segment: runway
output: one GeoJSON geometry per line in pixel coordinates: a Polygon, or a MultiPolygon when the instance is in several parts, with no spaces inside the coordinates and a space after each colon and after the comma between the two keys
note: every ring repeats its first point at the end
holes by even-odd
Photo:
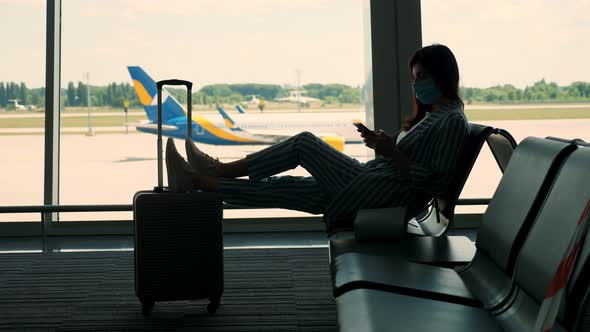
{"type": "MultiPolygon", "coordinates": [[[[73,135],[62,135],[60,161],[61,166],[60,181],[60,204],[131,204],[133,195],[136,191],[152,189],[157,180],[156,147],[156,136],[142,133],[122,134],[104,134],[99,132],[95,136],[73,135]]],[[[43,201],[44,135],[0,135],[0,150],[3,161],[0,167],[0,204],[4,206],[21,205],[41,205],[43,201]]],[[[575,120],[489,121],[484,124],[508,130],[519,142],[527,136],[577,138],[590,141],[590,119],[577,119],[575,120]]],[[[489,150],[485,146],[462,194],[462,198],[487,198],[491,197],[500,179],[501,174],[489,150]]],[[[225,161],[231,161],[263,148],[265,146],[217,146],[201,144],[202,150],[225,161]]],[[[256,216],[260,217],[306,215],[295,211],[275,210],[235,210],[224,212],[227,218],[256,216]]],[[[132,219],[131,213],[70,213],[61,215],[62,220],[132,219]]],[[[362,161],[366,161],[372,158],[371,150],[360,144],[351,144],[345,146],[345,153],[362,161]]],[[[15,215],[0,215],[0,221],[39,221],[39,214],[15,215]]],[[[284,174],[299,175],[309,175],[303,168],[297,168],[284,174]]],[[[462,207],[457,212],[482,211],[482,208],[462,207]]],[[[184,154],[184,142],[175,140],[179,151],[184,154]]]]}

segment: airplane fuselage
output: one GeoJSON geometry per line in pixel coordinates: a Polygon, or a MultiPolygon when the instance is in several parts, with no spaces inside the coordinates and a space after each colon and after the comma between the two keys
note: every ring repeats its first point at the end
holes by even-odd
{"type": "MultiPolygon", "coordinates": [[[[346,143],[362,143],[362,139],[356,129],[352,124],[353,121],[364,120],[365,114],[361,112],[328,112],[302,113],[294,112],[292,113],[276,113],[231,115],[239,123],[240,129],[236,130],[229,127],[223,119],[214,119],[219,116],[213,114],[201,115],[193,113],[192,130],[192,139],[198,141],[209,144],[232,145],[257,144],[271,144],[281,141],[280,136],[291,136],[303,131],[308,131],[320,136],[338,136],[343,138],[346,143]]],[[[180,117],[175,119],[169,119],[163,127],[163,135],[182,139],[186,138],[186,117],[180,117]]],[[[148,124],[136,127],[139,131],[156,134],[156,124],[148,124]]]]}

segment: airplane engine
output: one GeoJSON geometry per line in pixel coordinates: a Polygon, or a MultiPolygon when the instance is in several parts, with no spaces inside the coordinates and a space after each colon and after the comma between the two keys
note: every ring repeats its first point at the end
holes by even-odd
{"type": "Polygon", "coordinates": [[[332,135],[323,135],[321,136],[320,136],[322,140],[329,144],[329,145],[342,152],[344,149],[345,140],[344,137],[340,136],[332,135]]]}

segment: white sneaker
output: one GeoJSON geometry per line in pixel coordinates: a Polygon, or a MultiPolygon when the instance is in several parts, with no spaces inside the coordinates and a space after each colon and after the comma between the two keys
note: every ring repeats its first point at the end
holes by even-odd
{"type": "Polygon", "coordinates": [[[166,146],[166,164],[168,180],[168,184],[170,192],[179,193],[190,191],[193,189],[191,171],[188,164],[176,149],[173,138],[168,138],[166,146]]]}
{"type": "Polygon", "coordinates": [[[216,158],[212,157],[198,149],[195,143],[189,137],[185,141],[186,152],[188,160],[190,167],[194,169],[199,173],[208,176],[218,176],[220,172],[220,168],[222,163],[216,158]]]}

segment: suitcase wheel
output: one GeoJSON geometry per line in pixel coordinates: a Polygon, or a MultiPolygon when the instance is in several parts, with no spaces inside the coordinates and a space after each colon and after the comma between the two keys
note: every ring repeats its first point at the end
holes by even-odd
{"type": "Polygon", "coordinates": [[[142,305],[142,313],[144,316],[148,316],[150,315],[155,303],[154,301],[148,300],[140,300],[142,305]]]}
{"type": "Polygon", "coordinates": [[[209,298],[210,302],[207,307],[207,310],[210,315],[216,314],[215,313],[219,306],[220,302],[220,298],[209,298]]]}

